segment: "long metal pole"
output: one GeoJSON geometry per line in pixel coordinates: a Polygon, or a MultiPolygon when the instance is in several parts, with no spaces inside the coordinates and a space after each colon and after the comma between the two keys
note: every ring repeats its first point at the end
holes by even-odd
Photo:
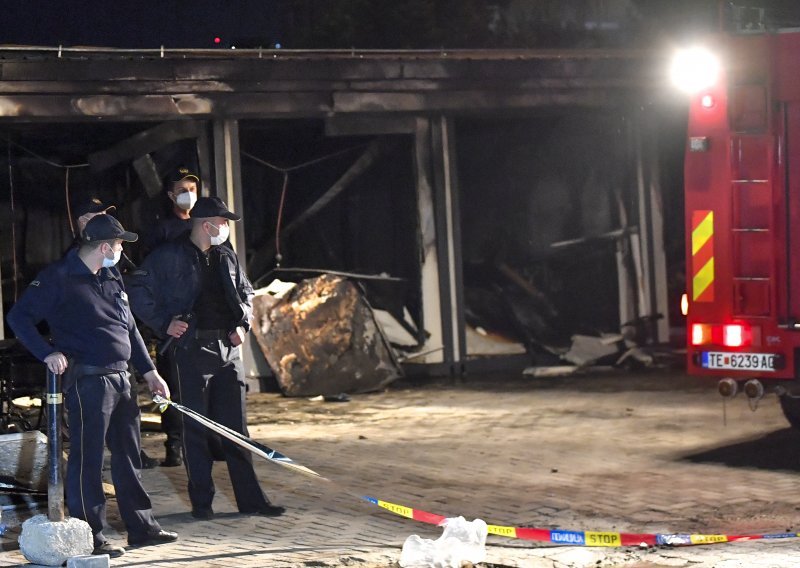
{"type": "Polygon", "coordinates": [[[46,408],[48,420],[47,428],[48,446],[48,517],[51,522],[60,522],[64,520],[64,492],[62,466],[61,432],[62,416],[62,410],[61,375],[48,370],[47,377],[46,408]]]}

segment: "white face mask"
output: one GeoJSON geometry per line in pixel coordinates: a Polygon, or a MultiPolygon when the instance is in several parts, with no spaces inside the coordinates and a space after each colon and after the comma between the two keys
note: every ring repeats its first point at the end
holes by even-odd
{"type": "Polygon", "coordinates": [[[195,192],[187,191],[180,194],[176,196],[176,205],[182,209],[187,211],[191,210],[197,200],[197,196],[195,192]]]}
{"type": "Polygon", "coordinates": [[[119,250],[113,251],[113,257],[109,258],[104,255],[102,266],[105,268],[110,268],[116,265],[121,258],[122,251],[121,247],[119,250]]]}
{"type": "Polygon", "coordinates": [[[211,245],[220,245],[228,239],[230,232],[229,226],[226,224],[221,226],[217,226],[209,223],[210,224],[206,226],[213,226],[217,228],[218,232],[217,236],[211,235],[211,234],[206,227],[206,231],[209,235],[211,245]]]}

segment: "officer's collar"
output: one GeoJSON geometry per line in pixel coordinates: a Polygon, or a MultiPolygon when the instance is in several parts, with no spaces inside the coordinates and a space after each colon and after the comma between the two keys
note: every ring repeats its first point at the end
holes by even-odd
{"type": "Polygon", "coordinates": [[[86,275],[92,273],[79,256],[79,247],[75,247],[67,253],[68,272],[73,275],[86,275]]]}
{"type": "Polygon", "coordinates": [[[101,276],[102,280],[121,280],[121,275],[119,271],[116,267],[106,268],[105,267],[100,269],[99,273],[101,276]]]}

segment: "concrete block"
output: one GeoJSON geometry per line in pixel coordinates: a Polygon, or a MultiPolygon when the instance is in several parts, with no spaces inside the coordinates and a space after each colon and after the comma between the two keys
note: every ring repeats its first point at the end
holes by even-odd
{"type": "Polygon", "coordinates": [[[110,564],[110,558],[108,554],[103,554],[101,555],[84,555],[73,557],[67,560],[67,568],[109,568],[110,564]]]}
{"type": "Polygon", "coordinates": [[[32,490],[47,491],[47,437],[38,431],[0,435],[0,475],[0,479],[12,480],[15,484],[32,490]]]}
{"type": "Polygon", "coordinates": [[[61,522],[51,522],[46,515],[36,515],[23,523],[22,530],[19,540],[20,551],[29,562],[47,566],[60,566],[72,557],[91,554],[93,547],[93,542],[91,529],[87,522],[74,518],[68,518],[61,522]]]}

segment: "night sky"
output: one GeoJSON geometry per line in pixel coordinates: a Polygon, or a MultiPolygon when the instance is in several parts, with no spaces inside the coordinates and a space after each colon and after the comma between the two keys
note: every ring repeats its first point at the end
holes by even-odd
{"type": "Polygon", "coordinates": [[[564,19],[569,14],[603,4],[585,0],[497,0],[501,5],[539,6],[553,21],[534,21],[533,30],[514,37],[487,38],[488,20],[483,23],[483,9],[492,2],[480,0],[66,0],[0,0],[0,44],[14,44],[48,46],[92,46],[126,48],[238,48],[305,47],[407,48],[412,47],[560,47],[568,46],[593,47],[642,43],[650,48],[658,37],[678,37],[717,30],[719,14],[723,12],[730,18],[746,19],[749,12],[737,12],[735,6],[761,6],[766,8],[765,22],[769,29],[800,26],[800,0],[746,0],[721,3],[728,8],[720,12],[718,0],[630,0],[619,30],[607,32],[605,39],[575,32],[564,19]],[[425,6],[435,6],[446,15],[445,22],[425,20],[425,6]],[[432,26],[444,33],[438,34],[425,29],[432,26]]]}
{"type": "Polygon", "coordinates": [[[0,0],[0,44],[14,44],[56,46],[72,46],[85,45],[130,48],[186,47],[197,48],[229,47],[237,41],[257,46],[280,41],[274,3],[270,0],[179,0],[175,1],[131,0],[0,0]],[[218,47],[214,42],[215,37],[222,38],[218,47]]]}

